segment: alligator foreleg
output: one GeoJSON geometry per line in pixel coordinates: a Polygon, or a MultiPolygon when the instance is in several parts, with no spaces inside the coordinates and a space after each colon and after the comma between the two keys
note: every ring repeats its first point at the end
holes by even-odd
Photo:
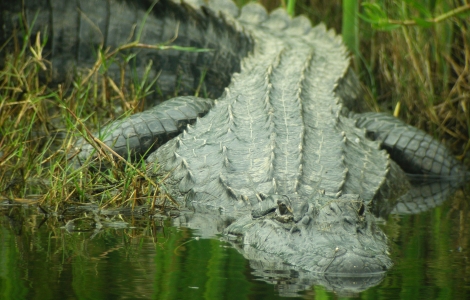
{"type": "MultiPolygon", "coordinates": [[[[126,159],[130,158],[132,159],[146,156],[152,152],[166,141],[182,132],[188,124],[194,123],[197,117],[201,117],[206,114],[213,104],[214,100],[188,96],[173,98],[141,113],[137,113],[122,120],[115,121],[103,128],[100,132],[100,138],[104,144],[111,148],[118,154],[126,159]]],[[[82,139],[75,143],[80,152],[78,158],[82,162],[92,156],[94,148],[82,139]]]]}

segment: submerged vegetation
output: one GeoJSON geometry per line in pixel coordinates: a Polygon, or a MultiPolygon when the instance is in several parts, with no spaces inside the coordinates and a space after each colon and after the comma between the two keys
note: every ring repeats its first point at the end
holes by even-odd
{"type": "MultiPolygon", "coordinates": [[[[96,52],[96,63],[88,70],[81,71],[78,76],[65,78],[59,83],[51,81],[53,71],[43,50],[47,37],[25,35],[23,40],[13,37],[0,48],[1,63],[0,82],[0,201],[35,203],[43,204],[57,210],[69,203],[90,202],[100,206],[134,206],[146,203],[162,208],[172,204],[172,200],[159,191],[160,183],[145,177],[145,161],[130,165],[125,159],[113,160],[108,158],[110,168],[100,171],[92,170],[85,165],[78,167],[73,165],[74,141],[82,135],[99,149],[103,148],[90,132],[95,132],[109,120],[143,110],[146,96],[159,94],[154,78],[145,77],[129,85],[125,84],[123,67],[120,81],[115,81],[105,74],[111,64],[132,63],[133,56],[125,56],[123,50],[133,47],[153,48],[157,51],[165,51],[171,45],[145,45],[138,43],[138,32],[136,40],[111,52],[104,49],[96,52]]],[[[372,110],[388,111],[425,130],[454,148],[455,152],[463,158],[469,148],[470,113],[468,106],[470,98],[470,36],[468,24],[461,14],[468,16],[468,10],[443,1],[430,1],[427,5],[419,5],[412,1],[375,1],[356,8],[359,13],[345,19],[342,31],[351,41],[355,67],[364,85],[366,100],[372,110]],[[448,14],[457,9],[460,13],[448,14]],[[438,18],[445,14],[450,17],[438,18]]],[[[271,9],[285,4],[292,14],[302,14],[308,15],[314,23],[323,22],[341,33],[341,8],[337,3],[312,0],[278,2],[270,0],[261,2],[271,9]]],[[[183,51],[202,51],[206,49],[176,49],[183,51]]],[[[351,9],[344,6],[343,16],[351,9]]]]}

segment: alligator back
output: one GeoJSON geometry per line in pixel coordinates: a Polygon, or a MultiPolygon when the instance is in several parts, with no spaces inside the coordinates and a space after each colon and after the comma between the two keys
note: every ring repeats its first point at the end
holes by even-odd
{"type": "Polygon", "coordinates": [[[360,94],[357,87],[343,85],[355,77],[349,69],[349,60],[341,39],[322,25],[311,27],[309,21],[302,17],[291,20],[284,10],[277,10],[269,15],[258,5],[252,4],[244,7],[233,22],[233,26],[242,28],[249,33],[254,42],[253,52],[243,59],[240,73],[233,75],[232,81],[211,111],[181,135],[166,144],[149,157],[149,162],[157,162],[162,165],[161,174],[171,173],[168,183],[174,195],[184,195],[189,206],[198,206],[198,211],[205,210],[201,207],[219,207],[230,211],[260,201],[261,195],[278,194],[297,194],[308,197],[318,190],[333,194],[349,193],[361,195],[365,199],[392,198],[403,192],[407,184],[402,172],[376,144],[366,140],[364,131],[355,128],[354,121],[342,115],[344,103],[348,103],[360,94]]]}

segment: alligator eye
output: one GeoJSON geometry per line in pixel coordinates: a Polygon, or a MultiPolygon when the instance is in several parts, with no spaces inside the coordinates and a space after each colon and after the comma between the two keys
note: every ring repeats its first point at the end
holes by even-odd
{"type": "Polygon", "coordinates": [[[287,213],[288,211],[288,210],[287,206],[283,203],[279,203],[278,205],[280,214],[283,215],[287,213]]]}
{"type": "Polygon", "coordinates": [[[374,141],[376,140],[376,136],[374,132],[370,131],[367,131],[366,133],[366,137],[371,140],[374,141]]]}
{"type": "Polygon", "coordinates": [[[363,203],[362,202],[358,212],[359,216],[363,216],[365,211],[365,207],[363,203]]]}

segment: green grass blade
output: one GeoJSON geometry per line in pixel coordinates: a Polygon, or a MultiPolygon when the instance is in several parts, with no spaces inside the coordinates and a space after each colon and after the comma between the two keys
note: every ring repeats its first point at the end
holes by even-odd
{"type": "Polygon", "coordinates": [[[295,17],[295,10],[296,0],[288,0],[287,3],[287,7],[286,9],[289,15],[293,17],[294,15],[295,17]]]}
{"type": "MultiPolygon", "coordinates": [[[[342,6],[343,4],[343,15],[342,34],[343,40],[345,44],[352,53],[358,58],[359,50],[358,24],[359,15],[358,14],[358,0],[344,0],[342,6]]],[[[358,66],[357,62],[355,66],[358,66]]]]}

